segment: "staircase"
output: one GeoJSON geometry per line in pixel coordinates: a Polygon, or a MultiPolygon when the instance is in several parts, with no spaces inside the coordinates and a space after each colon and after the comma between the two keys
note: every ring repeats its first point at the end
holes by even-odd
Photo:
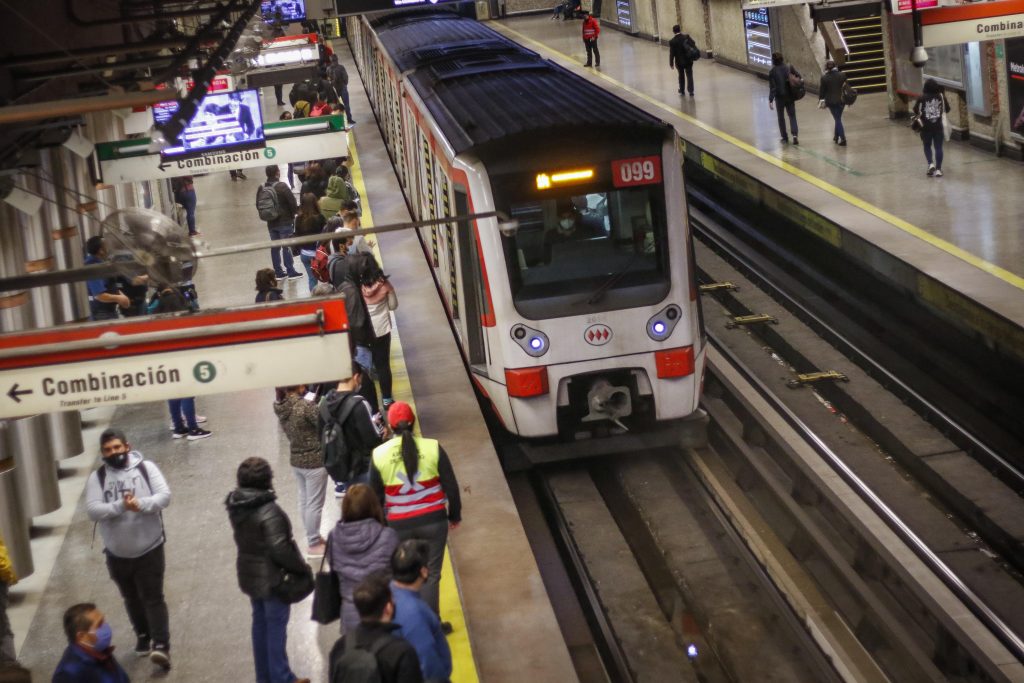
{"type": "Polygon", "coordinates": [[[834,22],[848,51],[848,56],[841,68],[850,83],[862,94],[886,90],[886,73],[884,57],[883,39],[880,16],[840,19],[834,22]]]}

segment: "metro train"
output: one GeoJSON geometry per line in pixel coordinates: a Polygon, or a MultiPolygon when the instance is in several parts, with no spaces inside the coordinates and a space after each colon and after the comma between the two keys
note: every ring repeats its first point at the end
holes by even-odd
{"type": "Polygon", "coordinates": [[[486,218],[421,229],[421,240],[473,382],[508,431],[520,437],[559,437],[558,441],[644,430],[697,415],[705,361],[705,347],[683,184],[681,142],[671,126],[472,19],[436,9],[347,18],[347,35],[412,215],[421,220],[499,211],[513,220],[486,218]]]}

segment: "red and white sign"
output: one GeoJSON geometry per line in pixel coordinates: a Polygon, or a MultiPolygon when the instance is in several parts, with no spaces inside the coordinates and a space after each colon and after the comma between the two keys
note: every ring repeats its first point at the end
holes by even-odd
{"type": "Polygon", "coordinates": [[[893,7],[892,14],[899,14],[908,13],[913,10],[915,5],[918,10],[934,8],[939,6],[939,0],[897,0],[893,7]]]}
{"type": "Polygon", "coordinates": [[[351,372],[344,299],[332,297],[219,310],[61,327],[8,335],[0,352],[0,418],[108,405],[123,404],[313,382],[348,376],[351,372]]]}
{"type": "Polygon", "coordinates": [[[593,324],[586,329],[584,333],[584,338],[587,343],[594,346],[601,346],[606,344],[612,339],[612,332],[611,328],[603,324],[593,324]]]}
{"type": "Polygon", "coordinates": [[[959,44],[970,42],[1012,38],[1024,36],[1024,0],[999,0],[992,2],[981,2],[953,7],[941,7],[921,14],[922,34],[922,42],[925,47],[959,44]]]}
{"type": "Polygon", "coordinates": [[[662,179],[660,156],[647,156],[613,161],[611,164],[613,185],[617,187],[627,187],[661,183],[662,179]]]}

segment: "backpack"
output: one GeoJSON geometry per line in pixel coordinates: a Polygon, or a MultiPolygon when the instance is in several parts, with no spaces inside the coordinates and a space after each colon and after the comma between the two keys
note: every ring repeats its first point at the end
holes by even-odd
{"type": "Polygon", "coordinates": [[[796,101],[802,99],[806,93],[803,78],[793,71],[792,67],[790,67],[787,76],[787,87],[791,101],[796,101]]]}
{"type": "Polygon", "coordinates": [[[338,683],[382,683],[382,678],[377,657],[380,651],[390,642],[391,638],[384,636],[380,637],[370,645],[369,649],[364,649],[354,645],[354,639],[350,633],[345,641],[342,652],[342,656],[332,665],[331,670],[330,681],[338,683]]]}
{"type": "Polygon", "coordinates": [[[268,183],[258,187],[256,202],[256,206],[260,219],[267,222],[278,220],[282,215],[282,211],[280,203],[280,198],[275,187],[268,183]]]}
{"type": "Polygon", "coordinates": [[[331,106],[326,102],[320,102],[312,106],[309,116],[314,117],[325,116],[331,114],[331,106]]]}
{"type": "Polygon", "coordinates": [[[348,394],[336,405],[337,415],[332,413],[326,401],[322,401],[320,405],[320,417],[323,424],[320,437],[321,453],[323,457],[324,467],[330,476],[337,481],[348,481],[353,468],[352,455],[352,450],[345,437],[344,424],[363,397],[353,394],[348,394]]]}
{"type": "Polygon", "coordinates": [[[858,95],[857,91],[848,81],[844,81],[841,97],[844,104],[848,106],[852,106],[856,102],[858,95]]]}
{"type": "Polygon", "coordinates": [[[696,46],[695,41],[691,38],[689,38],[686,43],[685,47],[687,56],[691,62],[697,62],[701,57],[701,50],[696,46]]]}
{"type": "Polygon", "coordinates": [[[316,247],[315,255],[311,261],[311,270],[316,278],[319,282],[330,283],[330,264],[331,256],[327,244],[321,244],[316,247]]]}

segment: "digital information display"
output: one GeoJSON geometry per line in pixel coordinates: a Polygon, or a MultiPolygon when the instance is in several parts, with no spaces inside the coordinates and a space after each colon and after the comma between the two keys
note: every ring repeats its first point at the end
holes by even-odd
{"type": "Polygon", "coordinates": [[[415,7],[430,7],[441,4],[452,5],[464,0],[336,0],[337,16],[342,16],[415,7]]]}
{"type": "Polygon", "coordinates": [[[275,20],[277,12],[280,11],[282,20],[286,22],[293,22],[305,20],[306,16],[305,0],[262,0],[261,5],[261,14],[265,22],[270,22],[275,20]]]}
{"type": "MultiPolygon", "coordinates": [[[[258,90],[251,89],[223,93],[209,94],[200,102],[196,114],[179,136],[180,146],[164,149],[161,153],[162,157],[171,158],[191,157],[218,150],[239,150],[265,147],[262,115],[258,90]]],[[[178,103],[173,101],[153,105],[153,117],[157,126],[166,123],[178,109],[178,103]]]]}

